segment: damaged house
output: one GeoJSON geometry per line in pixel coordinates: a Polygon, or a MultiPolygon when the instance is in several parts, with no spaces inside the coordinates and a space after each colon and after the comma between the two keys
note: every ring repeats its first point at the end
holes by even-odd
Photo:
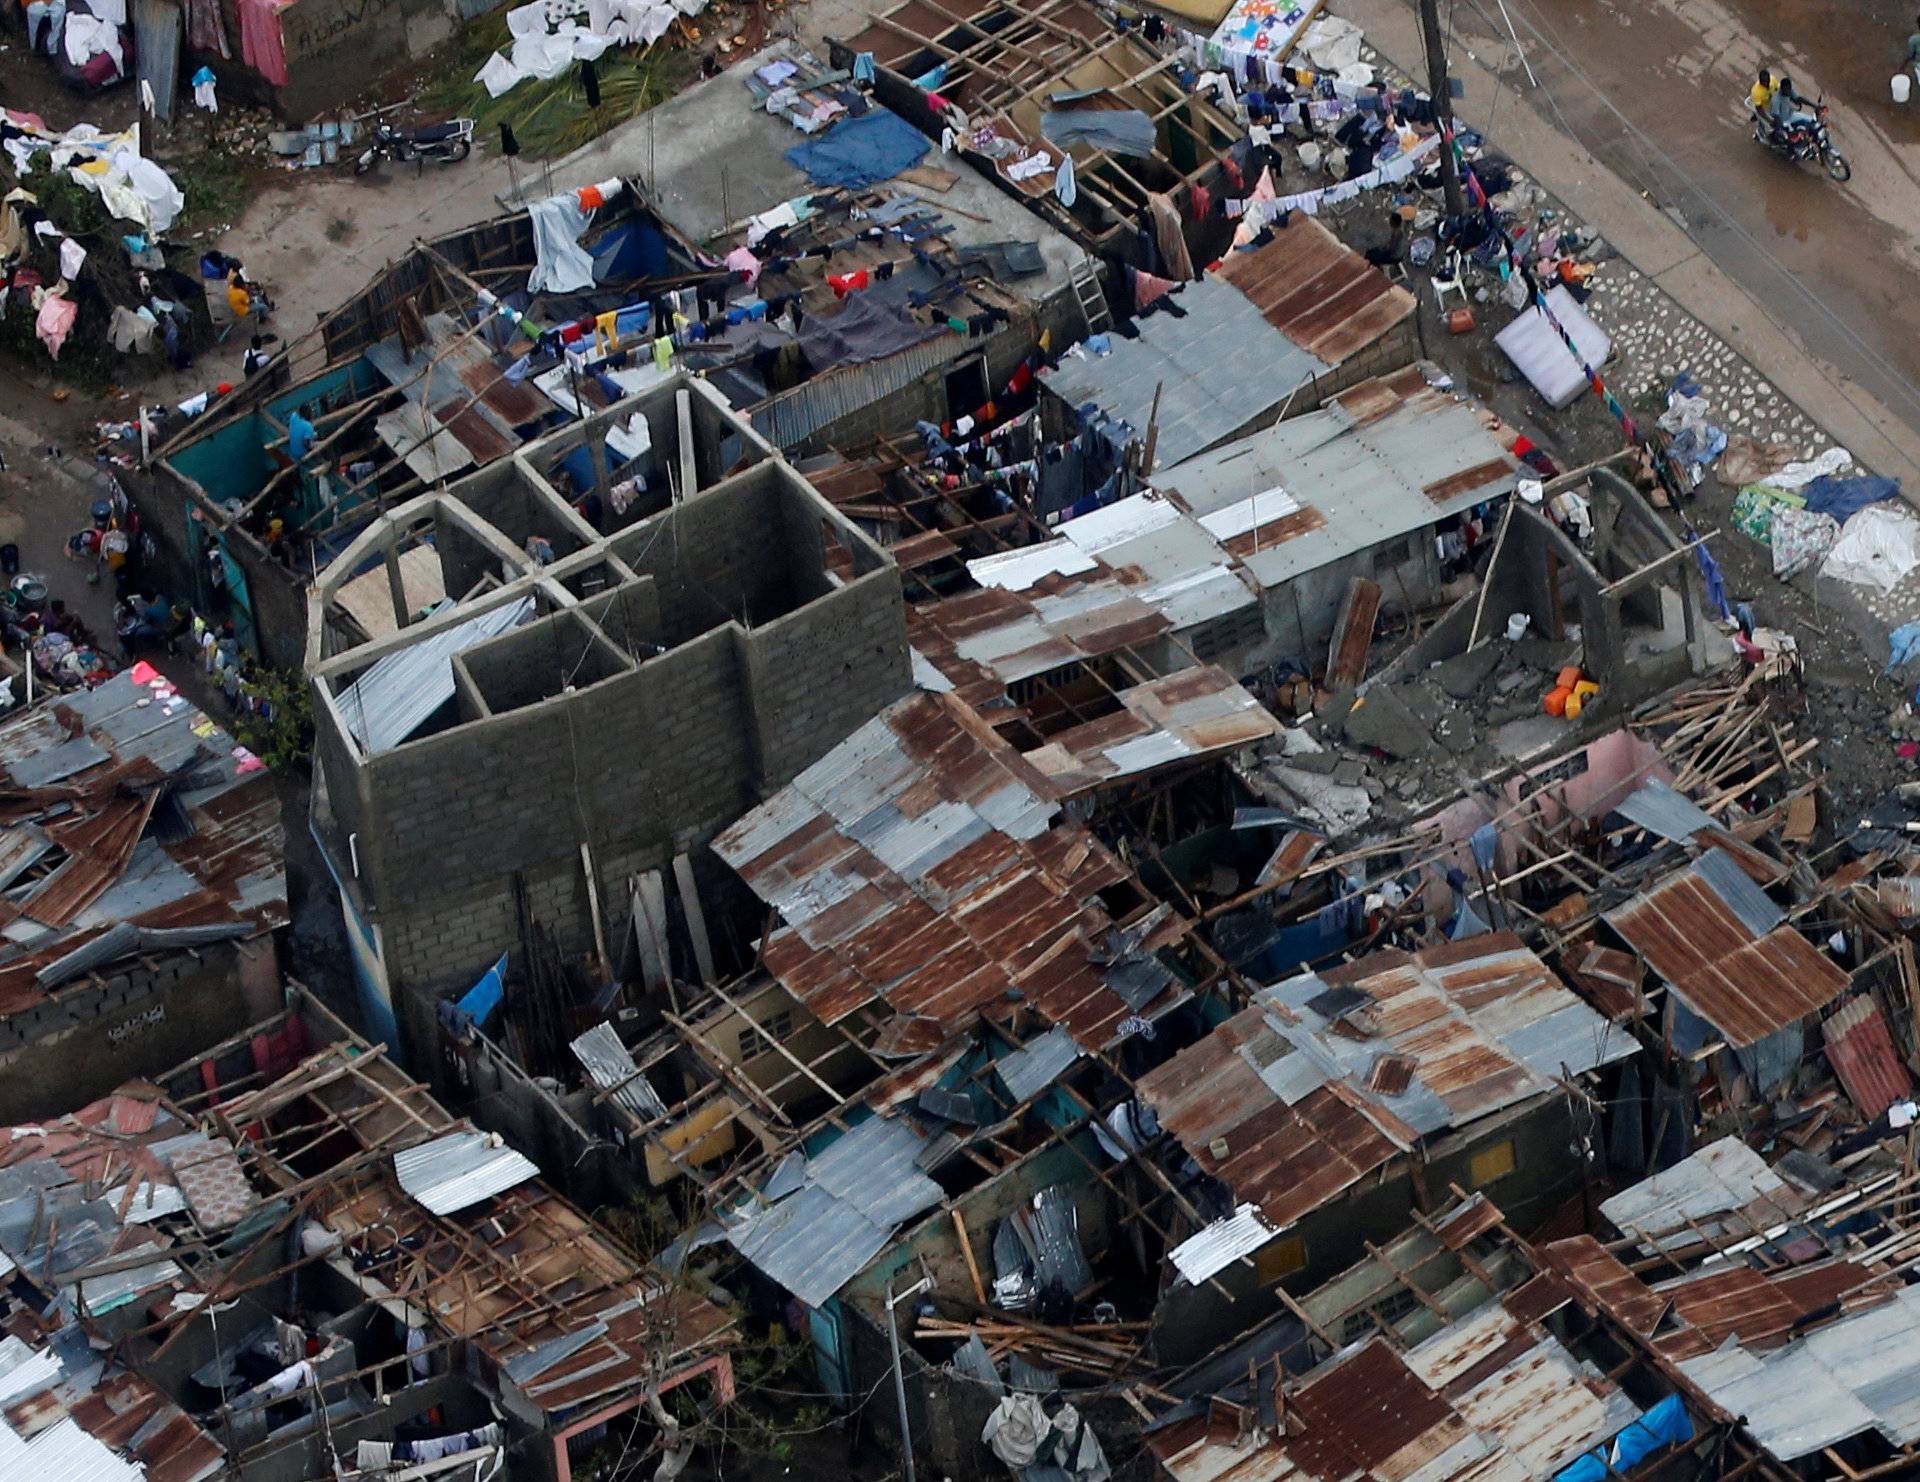
{"type": "Polygon", "coordinates": [[[1186,654],[1244,676],[1285,658],[1310,661],[1327,652],[1347,589],[1357,580],[1368,584],[1372,600],[1351,624],[1367,632],[1382,609],[1407,614],[1441,601],[1474,548],[1460,532],[1477,510],[1494,507],[1517,486],[1517,466],[1483,410],[1430,383],[1433,372],[1417,366],[1355,386],[1316,411],[1155,472],[1150,490],[1058,524],[1053,540],[970,561],[967,568],[982,586],[1031,599],[1106,582],[1166,617],[1170,644],[1160,662],[1176,668],[1186,654]]]}
{"type": "MultiPolygon", "coordinates": [[[[731,1399],[730,1315],[701,1292],[640,1264],[592,1220],[543,1185],[531,1160],[452,1115],[301,989],[291,989],[287,1009],[150,1082],[135,1083],[66,1117],[12,1130],[0,1169],[0,1238],[16,1291],[68,1318],[50,1349],[72,1373],[73,1352],[106,1351],[186,1414],[150,1402],[154,1426],[177,1416],[179,1472],[150,1459],[146,1476],[204,1477],[222,1449],[234,1475],[285,1482],[469,1454],[489,1475],[563,1482],[607,1438],[609,1422],[657,1424],[658,1396],[692,1384],[710,1406],[731,1399]]],[[[0,1390],[18,1393],[19,1371],[0,1375],[0,1390]]]]}
{"type": "Polygon", "coordinates": [[[273,1001],[279,979],[276,931],[287,922],[284,840],[275,783],[264,764],[144,663],[93,688],[51,698],[0,721],[0,912],[5,941],[0,953],[0,1115],[26,1118],[45,1106],[48,1055],[59,1056],[63,1091],[78,1097],[103,1095],[126,1078],[154,1073],[273,1001]]]}
{"type": "Polygon", "coordinates": [[[1604,1200],[1599,1211],[1622,1236],[1523,1241],[1485,1194],[1457,1197],[1370,1247],[1367,1257],[1289,1302],[1270,1321],[1163,1382],[1165,1409],[1147,1424],[1149,1450],[1175,1482],[1252,1475],[1294,1478],[1397,1474],[1418,1457],[1434,1478],[1762,1478],[1843,1482],[1908,1473],[1914,1464],[1911,1350],[1920,1322],[1909,1271],[1913,1232],[1892,1159],[1847,1176],[1793,1151],[1775,1167],[1731,1136],[1604,1200]]]}
{"type": "Polygon", "coordinates": [[[1545,1213],[1582,1189],[1583,1160],[1572,1156],[1588,1120],[1577,1079],[1635,1052],[1636,1041],[1592,1010],[1516,938],[1495,933],[1411,954],[1384,950],[1254,991],[1251,1005],[1138,1082],[1139,1100],[1191,1160],[1195,1202],[1215,1214],[1168,1255],[1181,1278],[1164,1297],[1155,1321],[1159,1350],[1187,1357],[1275,1301],[1280,1282],[1298,1290],[1337,1270],[1359,1240],[1385,1238],[1446,1189],[1491,1190],[1517,1207],[1545,1213]]]}
{"type": "Polygon", "coordinates": [[[516,890],[569,949],[593,948],[602,962],[638,871],[669,866],[793,777],[909,686],[899,575],[883,552],[833,510],[699,380],[678,377],[576,429],[559,432],[448,488],[397,506],[373,523],[317,589],[308,657],[318,726],[315,825],[339,887],[367,1010],[386,1035],[398,1019],[414,1049],[434,1044],[438,992],[471,981],[521,936],[516,890]],[[553,486],[547,471],[602,427],[628,430],[649,449],[637,457],[649,488],[675,493],[656,513],[637,503],[596,531],[553,486]],[[396,629],[370,642],[348,599],[348,573],[366,565],[396,629]],[[405,582],[416,561],[447,596],[418,616],[405,582]]]}

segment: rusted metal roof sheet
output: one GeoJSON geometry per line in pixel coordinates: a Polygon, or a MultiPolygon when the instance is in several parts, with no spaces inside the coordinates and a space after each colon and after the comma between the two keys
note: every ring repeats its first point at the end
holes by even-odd
{"type": "Polygon", "coordinates": [[[1372,643],[1383,594],[1379,585],[1367,578],[1356,576],[1349,581],[1330,639],[1326,681],[1329,688],[1351,688],[1365,679],[1367,659],[1372,643]]]}
{"type": "Polygon", "coordinates": [[[765,966],[821,1020],[831,1023],[876,1000],[954,1032],[984,1013],[1021,1000],[1083,1045],[1105,1047],[1134,1009],[1105,983],[1089,952],[1114,927],[1096,894],[1128,877],[1124,866],[1083,827],[1056,824],[1058,793],[1037,770],[953,695],[920,695],[898,702],[715,840],[715,850],[786,922],[768,941],[765,966]]]}
{"type": "Polygon", "coordinates": [[[1920,1441],[1920,1304],[1920,1287],[1900,1286],[1883,1305],[1848,1314],[1764,1355],[1737,1341],[1711,1352],[1676,1359],[1675,1368],[1726,1414],[1738,1417],[1760,1445],[1778,1461],[1792,1462],[1852,1436],[1873,1432],[1897,1448],[1920,1441]]]}
{"type": "MultiPolygon", "coordinates": [[[[20,894],[10,934],[26,949],[0,966],[0,1018],[48,1001],[36,978],[51,963],[103,938],[120,923],[157,929],[242,924],[251,932],[271,929],[286,920],[284,846],[279,804],[270,775],[226,733],[160,679],[144,685],[128,669],[95,689],[49,700],[0,722],[0,821],[13,825],[3,871],[20,894]],[[37,757],[67,749],[78,738],[105,759],[66,774],[54,786],[22,786],[37,757]],[[32,937],[34,922],[48,929],[32,937]]],[[[138,949],[139,935],[123,933],[113,940],[131,943],[119,955],[138,949]]]]}
{"type": "Polygon", "coordinates": [[[1278,735],[1282,725],[1247,691],[1217,666],[1201,665],[1118,692],[1121,711],[1057,733],[1043,746],[1024,755],[1066,797],[1146,774],[1166,766],[1224,754],[1278,735]]]}
{"type": "Polygon", "coordinates": [[[1629,1018],[1643,1007],[1642,985],[1644,970],[1632,954],[1590,943],[1570,960],[1563,958],[1562,964],[1574,984],[1595,1007],[1617,1022],[1629,1018]]]}
{"type": "Polygon", "coordinates": [[[1893,1045],[1887,1025],[1875,1001],[1864,993],[1843,1005],[1822,1024],[1827,1056],[1844,1088],[1863,1116],[1871,1121],[1896,1102],[1910,1098],[1914,1083],[1893,1045]]]}
{"type": "Polygon", "coordinates": [[[1555,1338],[1490,1303],[1403,1353],[1379,1336],[1328,1361],[1290,1388],[1284,1401],[1286,1424],[1276,1430],[1236,1425],[1233,1412],[1187,1417],[1150,1435],[1148,1445],[1176,1482],[1284,1482],[1288,1479],[1419,1478],[1423,1482],[1519,1482],[1548,1477],[1631,1424],[1641,1412],[1615,1384],[1594,1375],[1555,1338]]]}
{"type": "Polygon", "coordinates": [[[1140,1079],[1138,1090],[1168,1131],[1206,1171],[1226,1183],[1237,1201],[1254,1203],[1275,1230],[1283,1230],[1426,1136],[1554,1090],[1563,1068],[1576,1074],[1632,1053],[1635,1042],[1580,1002],[1516,936],[1489,934],[1419,953],[1378,952],[1331,974],[1302,976],[1256,994],[1256,1003],[1140,1079]],[[1334,981],[1365,996],[1361,1005],[1339,1011],[1339,1028],[1320,1010],[1334,981]],[[1405,1080],[1375,1075],[1383,1055],[1412,1061],[1405,1080]]]}
{"type": "Polygon", "coordinates": [[[1275,241],[1254,252],[1231,252],[1217,274],[1245,295],[1268,323],[1328,365],[1337,366],[1414,313],[1414,298],[1311,216],[1296,212],[1287,224],[1274,230],[1275,241]]]}
{"type": "Polygon", "coordinates": [[[1654,1292],[1591,1235],[1582,1235],[1550,1243],[1539,1250],[1543,1261],[1566,1280],[1583,1307],[1590,1312],[1605,1312],[1630,1331],[1644,1337],[1652,1335],[1670,1304],[1668,1299],[1654,1292]]]}
{"type": "Polygon", "coordinates": [[[1672,1299],[1674,1316],[1687,1326],[1655,1335],[1653,1343],[1671,1357],[1688,1357],[1718,1349],[1731,1338],[1750,1350],[1765,1351],[1782,1346],[1802,1323],[1838,1305],[1844,1295],[1857,1291],[1874,1274],[1868,1267],[1840,1259],[1773,1275],[1745,1265],[1713,1267],[1662,1285],[1655,1290],[1672,1299]]]}
{"type": "Polygon", "coordinates": [[[1274,590],[1303,575],[1421,532],[1516,487],[1517,469],[1483,408],[1429,383],[1421,366],[1365,381],[1315,411],[1294,417],[1154,473],[1155,488],[1187,509],[1205,528],[1221,532],[1225,547],[1259,590],[1274,590]],[[1262,530],[1257,540],[1240,531],[1257,514],[1262,530]],[[1267,523],[1277,524],[1284,539],[1267,538],[1267,523]],[[1284,512],[1299,504],[1299,515],[1284,512]]]}
{"type": "Polygon", "coordinates": [[[1604,917],[1693,1010],[1714,1026],[1734,1048],[1743,1048],[1819,1010],[1848,987],[1847,975],[1789,924],[1763,925],[1781,915],[1728,855],[1716,849],[1604,917]]]}

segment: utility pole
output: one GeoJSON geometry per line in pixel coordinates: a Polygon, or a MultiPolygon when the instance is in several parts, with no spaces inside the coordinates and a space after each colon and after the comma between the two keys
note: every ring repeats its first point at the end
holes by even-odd
{"type": "Polygon", "coordinates": [[[1423,42],[1428,62],[1429,87],[1442,136],[1441,167],[1446,213],[1451,216],[1463,215],[1465,206],[1453,140],[1454,123],[1452,112],[1447,59],[1439,21],[1438,0],[1419,0],[1423,42]]]}
{"type": "Polygon", "coordinates": [[[889,1280],[885,1297],[892,1365],[892,1371],[900,1428],[900,1436],[905,1482],[914,1482],[916,1477],[897,1320],[895,1309],[898,1304],[916,1299],[933,1285],[931,1277],[924,1277],[910,1288],[896,1295],[889,1280]]]}

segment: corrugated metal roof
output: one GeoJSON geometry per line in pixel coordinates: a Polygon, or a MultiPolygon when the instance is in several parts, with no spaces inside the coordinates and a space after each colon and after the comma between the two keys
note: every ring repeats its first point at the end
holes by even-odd
{"type": "Polygon", "coordinates": [[[1647,779],[1616,806],[1615,810],[1630,821],[1665,839],[1677,842],[1684,842],[1703,829],[1716,827],[1715,821],[1690,799],[1658,779],[1647,779]]]}
{"type": "Polygon", "coordinates": [[[443,627],[415,643],[386,654],[334,697],[341,716],[353,736],[370,756],[403,744],[434,712],[454,698],[453,656],[532,620],[536,610],[534,598],[528,596],[501,603],[468,619],[443,627]]]}
{"type": "Polygon", "coordinates": [[[1117,692],[1122,711],[1055,733],[1045,745],[1024,755],[1068,797],[1112,782],[1144,775],[1161,766],[1223,754],[1277,735],[1284,728],[1249,692],[1216,666],[1202,665],[1117,692]]]}
{"type": "Polygon", "coordinates": [[[1251,310],[1247,296],[1222,278],[1210,277],[1185,285],[1176,298],[1182,317],[1161,313],[1141,318],[1138,338],[1113,337],[1110,355],[1066,359],[1044,378],[1046,386],[1074,407],[1095,402],[1144,438],[1159,390],[1157,452],[1160,462],[1170,465],[1214,446],[1280,406],[1296,388],[1332,367],[1251,310]]]}
{"type": "MultiPolygon", "coordinates": [[[[47,786],[18,792],[0,807],[0,825],[9,825],[0,872],[9,883],[57,850],[64,854],[45,877],[23,888],[23,914],[7,933],[28,948],[0,966],[0,1018],[47,1001],[41,973],[61,958],[73,958],[73,972],[97,965],[132,941],[122,931],[101,947],[99,939],[120,922],[148,930],[239,924],[251,935],[285,920],[284,848],[279,803],[271,776],[224,731],[157,676],[142,684],[130,668],[92,690],[53,697],[0,723],[0,763],[11,777],[32,776],[38,759],[55,750],[72,758],[74,738],[83,738],[103,758],[47,786]]],[[[155,938],[155,950],[180,944],[155,938]]]]}
{"type": "Polygon", "coordinates": [[[639,1071],[631,1055],[610,1023],[601,1023],[570,1042],[570,1049],[595,1083],[603,1089],[618,1087],[609,1098],[644,1124],[667,1116],[668,1109],[653,1087],[639,1071]]]}
{"type": "Polygon", "coordinates": [[[1518,471],[1480,406],[1430,386],[1419,366],[1361,383],[1326,406],[1162,469],[1154,475],[1153,484],[1209,525],[1238,511],[1257,512],[1263,528],[1227,539],[1226,547],[1256,586],[1266,589],[1426,528],[1516,487],[1518,471]],[[1302,502],[1302,513],[1276,518],[1249,495],[1282,485],[1302,502]]]}
{"type": "Polygon", "coordinates": [[[1415,298],[1311,215],[1294,212],[1285,225],[1273,227],[1273,240],[1258,250],[1230,252],[1218,271],[1221,278],[1244,294],[1265,321],[1332,366],[1340,364],[1415,312],[1415,298]]]}
{"type": "Polygon", "coordinates": [[[1125,868],[1083,827],[1055,824],[1058,800],[1043,776],[954,696],[921,694],[895,704],[805,771],[791,785],[717,838],[713,848],[786,922],[768,940],[765,965],[812,1013],[829,1024],[878,999],[900,1014],[926,1017],[950,1033],[1017,993],[1050,1024],[1062,1025],[1083,1045],[1106,1046],[1134,1008],[1105,984],[1086,947],[1113,925],[1095,896],[1126,877],[1125,868]]]}
{"type": "Polygon", "coordinates": [[[475,1131],[456,1131],[394,1153],[394,1170],[402,1188],[434,1214],[445,1215],[470,1206],[539,1175],[538,1166],[492,1134],[475,1131]]]}
{"type": "Polygon", "coordinates": [[[1920,1287],[1900,1286],[1887,1304],[1846,1316],[1772,1353],[1760,1354],[1741,1344],[1677,1361],[1677,1369],[1729,1414],[1739,1416],[1760,1445],[1779,1461],[1792,1462],[1855,1435],[1875,1432],[1897,1448],[1920,1440],[1920,1287]]]}
{"type": "Polygon", "coordinates": [[[1705,1248],[1709,1238],[1743,1239],[1756,1231],[1790,1219],[1807,1206],[1807,1196],[1773,1171],[1760,1156],[1737,1137],[1727,1136],[1696,1151],[1678,1163],[1601,1202],[1600,1211],[1625,1234],[1672,1254],[1705,1248]]]}
{"type": "Polygon", "coordinates": [[[1848,975],[1790,925],[1782,925],[1783,914],[1723,850],[1711,849],[1689,866],[1604,916],[1608,923],[1639,952],[1690,1008],[1709,1022],[1733,1047],[1744,1048],[1818,1010],[1848,988],[1848,975]]]}
{"type": "MultiPolygon", "coordinates": [[[[821,1305],[854,1277],[884,1248],[899,1225],[942,1201],[942,1188],[916,1166],[915,1159],[927,1140],[910,1122],[876,1116],[856,1126],[807,1162],[804,1181],[795,1191],[769,1204],[752,1204],[728,1227],[727,1238],[745,1258],[809,1306],[821,1305]]],[[[762,1197],[770,1197],[776,1185],[771,1182],[762,1197]]]]}
{"type": "Polygon", "coordinates": [[[1015,1104],[1023,1103],[1054,1083],[1084,1052],[1065,1029],[1057,1026],[995,1062],[993,1069],[1015,1104]]]}
{"type": "Polygon", "coordinates": [[[55,1382],[61,1374],[61,1367],[55,1354],[49,1349],[32,1347],[18,1336],[8,1335],[0,1339],[0,1406],[8,1405],[55,1382]]]}
{"type": "MultiPolygon", "coordinates": [[[[1060,526],[1060,539],[1040,547],[974,560],[968,568],[984,589],[916,607],[908,617],[914,644],[975,708],[1007,705],[1009,688],[1018,681],[1243,612],[1257,618],[1258,597],[1231,550],[1175,504],[1149,493],[1130,497],[1060,526]]],[[[1134,747],[1140,759],[1113,763],[1135,772],[1178,755],[1164,737],[1134,747]]],[[[1252,705],[1227,675],[1210,682],[1246,710],[1252,705]]],[[[1122,717],[1110,743],[1124,747],[1135,736],[1122,717]]],[[[1090,732],[1089,747],[1106,732],[1090,732]]]]}
{"type": "Polygon", "coordinates": [[[1614,1383],[1593,1373],[1547,1332],[1520,1322],[1496,1303],[1489,1302],[1402,1354],[1380,1336],[1336,1355],[1289,1388],[1284,1401],[1286,1424],[1273,1428],[1236,1425],[1231,1409],[1215,1417],[1202,1414],[1151,1433],[1147,1444],[1176,1482],[1273,1482],[1285,1479],[1408,1477],[1428,1482],[1523,1482],[1550,1477],[1639,1418],[1639,1409],[1614,1383]]]}
{"type": "MultiPolygon", "coordinates": [[[[3,1475],[57,1479],[61,1482],[144,1482],[147,1473],[139,1466],[125,1460],[81,1428],[69,1416],[21,1444],[10,1459],[5,1453],[5,1443],[0,1441],[0,1466],[4,1466],[3,1475]]],[[[0,1427],[0,1435],[16,1435],[9,1427],[0,1427]]]]}
{"type": "Polygon", "coordinates": [[[1894,1047],[1887,1025],[1874,999],[1864,994],[1841,1006],[1822,1026],[1827,1056],[1848,1095],[1864,1117],[1872,1121],[1896,1102],[1907,1100],[1913,1092],[1913,1080],[1894,1047]]]}
{"type": "Polygon", "coordinates": [[[1578,1074],[1632,1054],[1636,1041],[1582,1003],[1519,938],[1501,932],[1412,954],[1378,951],[1334,973],[1306,974],[1255,994],[1256,1003],[1142,1078],[1138,1093],[1198,1164],[1283,1231],[1425,1136],[1553,1091],[1562,1073],[1578,1074]],[[1407,1056],[1414,1066],[1403,1090],[1390,1095],[1374,1087],[1373,1068],[1383,1052],[1407,1056]],[[1328,987],[1353,989],[1363,996],[1356,1007],[1336,1006],[1328,987]]]}

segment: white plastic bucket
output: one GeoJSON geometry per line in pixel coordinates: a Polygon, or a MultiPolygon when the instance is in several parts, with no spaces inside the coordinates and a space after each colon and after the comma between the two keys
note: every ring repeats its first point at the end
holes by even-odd
{"type": "Polygon", "coordinates": [[[1891,83],[1892,97],[1895,104],[1902,105],[1906,104],[1911,96],[1912,80],[1905,72],[1893,76],[1891,83]]]}
{"type": "Polygon", "coordinates": [[[1506,636],[1509,641],[1517,641],[1524,637],[1530,625],[1530,615],[1526,613],[1512,613],[1507,621],[1506,636]]]}

